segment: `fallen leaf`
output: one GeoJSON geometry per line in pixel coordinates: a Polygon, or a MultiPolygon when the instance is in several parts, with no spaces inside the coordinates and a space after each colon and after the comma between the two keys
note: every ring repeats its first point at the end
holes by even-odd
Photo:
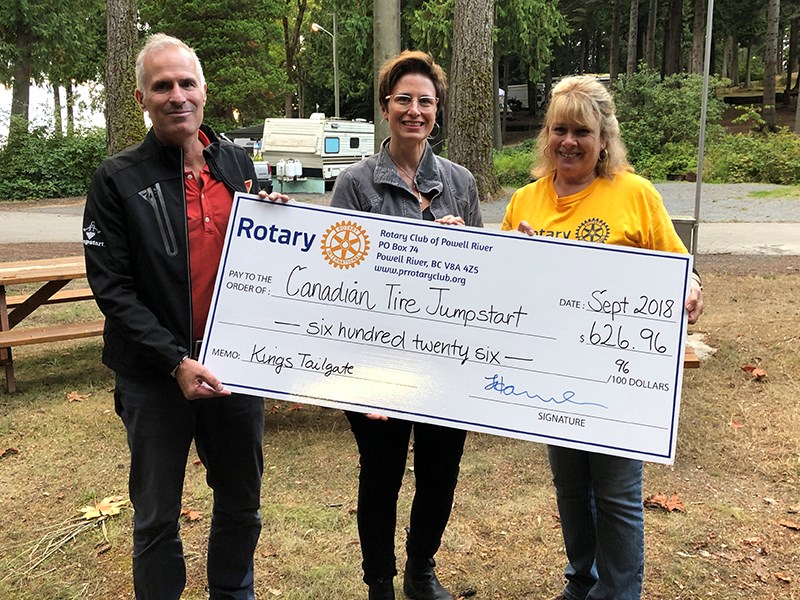
{"type": "Polygon", "coordinates": [[[282,591],[280,589],[274,588],[268,588],[269,593],[274,596],[278,596],[282,595],[282,591]]]}
{"type": "Polygon", "coordinates": [[[112,547],[111,543],[107,542],[102,542],[95,547],[96,556],[100,556],[105,553],[109,551],[112,547]]]}
{"type": "Polygon", "coordinates": [[[81,507],[78,511],[84,513],[84,518],[88,520],[97,518],[119,514],[122,506],[126,505],[130,501],[122,496],[115,496],[111,497],[107,497],[93,505],[81,507]]]}
{"type": "Polygon", "coordinates": [[[761,368],[747,364],[742,366],[742,370],[743,370],[751,374],[752,378],[760,382],[767,374],[765,370],[761,368]]]}
{"type": "Polygon", "coordinates": [[[781,521],[780,520],[779,525],[796,531],[800,531],[800,523],[794,521],[790,521],[786,520],[788,521],[781,521]]]}
{"type": "Polygon", "coordinates": [[[183,508],[180,513],[180,516],[185,516],[189,522],[193,522],[201,520],[203,516],[201,512],[191,509],[187,509],[183,508]]]}
{"type": "Polygon", "coordinates": [[[81,394],[76,391],[73,391],[66,394],[66,399],[70,402],[78,402],[86,399],[92,395],[90,394],[81,394]]]}
{"type": "Polygon", "coordinates": [[[773,573],[773,575],[776,579],[777,579],[783,583],[791,583],[791,580],[792,581],[790,577],[784,573],[780,572],[773,573]]]}
{"type": "Polygon", "coordinates": [[[644,501],[645,508],[663,509],[669,512],[680,512],[685,513],[686,511],[684,504],[680,500],[677,494],[673,494],[669,499],[665,494],[655,494],[647,497],[644,501]]]}
{"type": "Polygon", "coordinates": [[[9,447],[4,450],[0,450],[0,458],[3,458],[7,456],[10,456],[19,454],[19,450],[15,448],[11,447],[9,447]]]}
{"type": "Polygon", "coordinates": [[[297,411],[303,409],[303,405],[299,403],[293,403],[288,410],[289,410],[289,412],[297,411]]]}
{"type": "Polygon", "coordinates": [[[196,466],[202,465],[202,461],[198,458],[192,461],[192,464],[196,466]]]}
{"type": "Polygon", "coordinates": [[[762,542],[761,538],[757,537],[753,537],[751,538],[745,538],[741,541],[744,545],[753,546],[760,544],[762,542]]]}
{"type": "Polygon", "coordinates": [[[730,427],[736,430],[740,429],[743,425],[736,418],[732,418],[730,422],[730,427]]]}

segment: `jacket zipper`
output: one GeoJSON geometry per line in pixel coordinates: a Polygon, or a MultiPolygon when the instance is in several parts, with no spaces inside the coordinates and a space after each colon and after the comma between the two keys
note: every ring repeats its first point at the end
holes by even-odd
{"type": "Polygon", "coordinates": [[[186,204],[185,175],[185,166],[183,148],[180,149],[181,163],[181,169],[180,173],[181,177],[182,207],[184,221],[186,262],[185,265],[187,274],[188,288],[188,304],[189,308],[188,315],[188,353],[192,359],[193,345],[193,309],[192,286],[189,237],[188,210],[186,204]]]}

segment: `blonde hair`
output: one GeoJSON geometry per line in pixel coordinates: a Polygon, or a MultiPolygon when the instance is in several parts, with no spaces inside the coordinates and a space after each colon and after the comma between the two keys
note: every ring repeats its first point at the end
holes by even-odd
{"type": "Polygon", "coordinates": [[[143,95],[145,92],[145,82],[144,63],[146,58],[151,54],[169,47],[176,47],[187,51],[193,59],[200,87],[205,86],[205,80],[201,64],[195,50],[179,39],[162,33],[157,33],[148,37],[143,47],[138,54],[135,65],[135,71],[137,84],[137,88],[143,95]]]}
{"type": "Polygon", "coordinates": [[[531,171],[532,175],[538,178],[547,176],[556,171],[556,164],[553,157],[549,156],[548,141],[551,128],[557,123],[575,123],[589,126],[598,130],[600,141],[605,144],[606,157],[597,161],[596,172],[599,177],[612,178],[620,172],[634,170],[628,162],[626,148],[620,136],[619,126],[615,113],[615,105],[610,93],[602,83],[590,76],[571,76],[563,79],[553,88],[551,99],[545,118],[545,122],[537,138],[536,145],[538,159],[531,171]]]}

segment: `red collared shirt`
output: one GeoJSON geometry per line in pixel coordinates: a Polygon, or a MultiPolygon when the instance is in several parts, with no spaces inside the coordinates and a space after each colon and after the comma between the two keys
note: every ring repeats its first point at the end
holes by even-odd
{"type": "MultiPolygon", "coordinates": [[[[225,235],[232,206],[232,192],[220,181],[214,179],[206,163],[197,178],[191,171],[184,171],[184,179],[188,226],[189,250],[192,299],[193,339],[202,339],[209,311],[216,275],[221,256],[225,235]]],[[[211,142],[203,132],[199,131],[198,136],[205,147],[211,142]]]]}

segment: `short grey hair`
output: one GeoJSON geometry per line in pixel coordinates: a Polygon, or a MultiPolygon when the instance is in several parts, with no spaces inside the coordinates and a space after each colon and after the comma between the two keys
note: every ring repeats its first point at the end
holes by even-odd
{"type": "Polygon", "coordinates": [[[149,36],[137,57],[135,65],[135,70],[137,85],[137,89],[143,94],[145,93],[144,86],[144,63],[146,58],[154,52],[162,50],[168,47],[176,47],[184,50],[188,52],[194,61],[199,81],[201,87],[205,86],[205,80],[201,64],[195,50],[179,39],[162,33],[157,33],[149,36]]]}

